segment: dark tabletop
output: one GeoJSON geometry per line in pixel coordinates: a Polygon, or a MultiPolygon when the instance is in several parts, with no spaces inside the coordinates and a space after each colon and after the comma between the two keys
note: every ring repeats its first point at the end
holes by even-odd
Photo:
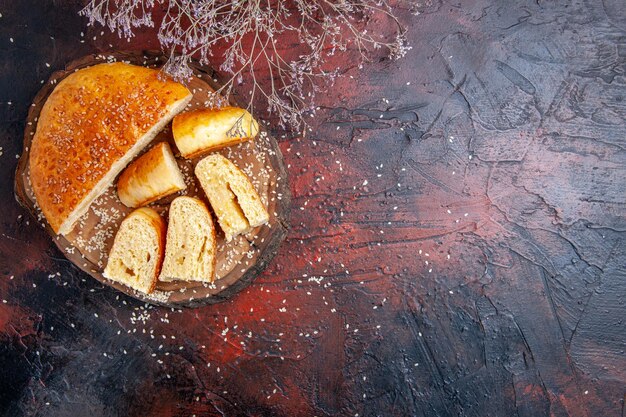
{"type": "Polygon", "coordinates": [[[0,413],[6,416],[335,416],[624,416],[626,377],[626,11],[623,0],[553,1],[423,0],[419,16],[398,9],[413,48],[403,60],[375,59],[361,69],[347,64],[345,77],[319,97],[320,109],[307,136],[277,134],[288,165],[293,202],[290,233],[270,267],[249,288],[226,303],[182,311],[144,305],[93,280],[66,261],[49,238],[16,203],[13,194],[13,176],[28,107],[45,78],[71,60],[99,50],[155,48],[154,33],[141,36],[129,43],[87,25],[77,14],[81,1],[0,0],[0,403],[0,413]]]}

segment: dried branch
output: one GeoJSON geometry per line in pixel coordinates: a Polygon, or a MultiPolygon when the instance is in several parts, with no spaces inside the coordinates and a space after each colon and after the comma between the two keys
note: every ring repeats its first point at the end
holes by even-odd
{"type": "Polygon", "coordinates": [[[122,38],[132,38],[136,29],[143,27],[154,27],[153,11],[163,10],[163,16],[159,20],[158,38],[162,47],[170,56],[164,70],[179,81],[188,80],[192,74],[189,64],[194,56],[205,66],[216,54],[221,60],[220,70],[230,76],[219,92],[228,98],[236,84],[241,84],[245,78],[251,81],[249,111],[257,96],[265,101],[269,112],[277,115],[281,125],[300,130],[305,124],[305,116],[315,111],[314,100],[320,86],[335,81],[341,68],[327,69],[337,54],[352,50],[360,61],[367,60],[372,51],[385,47],[390,57],[397,59],[405,55],[410,48],[406,42],[404,29],[385,0],[91,0],[80,13],[89,18],[89,25],[101,24],[122,38]],[[375,15],[393,24],[393,40],[387,41],[384,33],[370,33],[365,29],[367,19],[375,15]],[[298,40],[295,46],[280,45],[287,40],[298,40]],[[269,77],[269,82],[261,82],[261,77],[269,77]]]}

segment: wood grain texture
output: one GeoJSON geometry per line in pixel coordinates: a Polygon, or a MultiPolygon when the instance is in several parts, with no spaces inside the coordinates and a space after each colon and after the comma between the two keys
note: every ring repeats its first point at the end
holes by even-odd
{"type": "Polygon", "coordinates": [[[626,100],[626,18],[621,1],[554,2],[473,0],[424,2],[419,16],[399,10],[413,48],[403,61],[374,60],[361,70],[348,64],[347,76],[325,93],[307,138],[286,136],[280,143],[289,171],[293,201],[289,237],[269,267],[255,283],[228,302],[191,310],[150,309],[89,279],[63,259],[43,231],[27,221],[12,195],[12,177],[28,107],[40,80],[72,58],[112,47],[155,48],[154,31],[138,36],[130,45],[94,30],[80,38],[85,23],[75,15],[80,1],[0,1],[0,144],[3,154],[0,158],[0,297],[8,302],[0,304],[0,409],[4,415],[183,416],[335,416],[506,416],[624,416],[626,377],[626,269],[626,100]]]}

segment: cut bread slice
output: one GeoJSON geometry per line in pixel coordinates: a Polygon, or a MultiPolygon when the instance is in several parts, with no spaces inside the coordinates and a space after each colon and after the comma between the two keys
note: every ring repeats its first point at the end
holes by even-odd
{"type": "Polygon", "coordinates": [[[115,237],[103,275],[105,277],[139,291],[148,294],[154,290],[159,274],[163,258],[165,242],[165,232],[166,226],[164,221],[156,211],[150,208],[139,208],[128,215],[121,224],[115,237]]]}
{"type": "Polygon", "coordinates": [[[177,280],[192,281],[213,282],[216,262],[216,237],[212,218],[205,204],[196,198],[182,196],[177,198],[170,204],[169,221],[166,242],[165,258],[159,279],[163,281],[172,281],[177,280]]]}
{"type": "Polygon", "coordinates": [[[30,179],[36,200],[52,229],[63,236],[69,233],[77,221],[88,209],[91,203],[106,190],[121,171],[192,98],[190,91],[184,86],[171,80],[161,79],[158,70],[121,63],[104,63],[76,71],[61,81],[48,98],[41,111],[32,144],[29,160],[30,179]]]}
{"type": "Polygon", "coordinates": [[[120,201],[127,206],[132,208],[145,205],[186,188],[183,176],[178,166],[168,143],[162,142],[153,147],[147,152],[134,161],[123,171],[118,180],[117,189],[120,201]]]}
{"type": "Polygon", "coordinates": [[[188,158],[236,144],[253,138],[258,134],[259,126],[257,122],[247,110],[235,107],[226,107],[218,109],[204,109],[182,113],[175,117],[172,124],[172,132],[177,146],[183,157],[188,158]]]}
{"type": "Polygon", "coordinates": [[[257,192],[252,184],[244,173],[228,159],[218,154],[212,154],[201,160],[195,168],[195,174],[207,196],[220,225],[225,234],[226,241],[230,241],[234,236],[245,233],[269,221],[269,214],[263,205],[257,192]]]}

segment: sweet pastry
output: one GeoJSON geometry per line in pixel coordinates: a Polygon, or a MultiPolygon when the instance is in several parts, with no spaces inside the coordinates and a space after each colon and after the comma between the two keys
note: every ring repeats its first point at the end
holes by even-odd
{"type": "Polygon", "coordinates": [[[175,117],[172,124],[172,131],[176,145],[182,156],[186,158],[192,158],[198,155],[226,147],[254,138],[259,130],[258,124],[247,110],[234,107],[226,107],[219,109],[204,109],[182,113],[175,117]]]}
{"type": "Polygon", "coordinates": [[[169,219],[166,242],[165,258],[160,276],[160,281],[172,281],[176,280],[213,282],[216,262],[216,239],[214,225],[210,214],[205,204],[196,198],[182,196],[177,198],[170,204],[169,219]]]}
{"type": "Polygon", "coordinates": [[[183,176],[176,162],[169,145],[165,142],[161,142],[153,147],[130,164],[122,173],[118,179],[117,190],[120,201],[125,205],[132,208],[145,205],[186,188],[183,176]]]}
{"type": "Polygon", "coordinates": [[[120,172],[191,99],[192,95],[185,86],[167,79],[162,79],[160,71],[122,63],[105,63],[78,70],[62,80],[48,98],[41,111],[30,151],[29,165],[32,188],[37,202],[54,232],[65,235],[69,233],[77,221],[88,209],[91,203],[109,187],[120,172]]]}
{"type": "Polygon", "coordinates": [[[107,278],[147,294],[153,291],[157,281],[162,263],[165,243],[165,222],[155,210],[143,207],[134,211],[125,218],[116,234],[103,275],[107,278]]]}
{"type": "Polygon", "coordinates": [[[234,236],[245,233],[269,221],[269,215],[262,203],[256,190],[245,174],[228,159],[218,154],[212,154],[201,160],[195,168],[195,174],[207,196],[220,225],[225,234],[226,241],[230,241],[234,236]]]}

